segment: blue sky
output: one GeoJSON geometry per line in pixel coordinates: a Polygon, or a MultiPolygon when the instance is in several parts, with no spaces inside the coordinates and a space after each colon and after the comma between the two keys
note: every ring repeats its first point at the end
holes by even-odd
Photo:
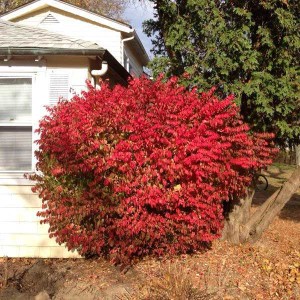
{"type": "Polygon", "coordinates": [[[142,5],[139,1],[136,1],[136,3],[130,4],[126,10],[124,14],[125,19],[131,24],[136,31],[151,59],[154,56],[149,52],[152,47],[151,43],[151,39],[146,36],[143,32],[142,27],[142,22],[145,20],[152,18],[153,14],[153,10],[151,5],[149,2],[143,1],[142,5]]]}

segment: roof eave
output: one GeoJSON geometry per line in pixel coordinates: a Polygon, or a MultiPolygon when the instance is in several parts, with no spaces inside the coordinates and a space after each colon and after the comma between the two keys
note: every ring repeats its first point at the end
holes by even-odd
{"type": "Polygon", "coordinates": [[[109,51],[106,51],[103,56],[102,59],[103,61],[107,61],[108,65],[118,74],[122,77],[124,81],[128,82],[132,77],[128,71],[119,63],[109,51]]]}
{"type": "Polygon", "coordinates": [[[135,39],[134,39],[137,43],[139,48],[142,53],[142,57],[143,65],[145,66],[149,63],[150,59],[138,35],[135,30],[134,33],[135,39]]]}
{"type": "Polygon", "coordinates": [[[0,46],[0,56],[44,56],[62,56],[66,55],[79,56],[94,56],[98,57],[102,61],[106,61],[111,69],[115,71],[127,84],[131,77],[131,75],[127,71],[115,58],[110,52],[104,49],[76,49],[54,48],[23,48],[11,47],[1,48],[0,46]]]}

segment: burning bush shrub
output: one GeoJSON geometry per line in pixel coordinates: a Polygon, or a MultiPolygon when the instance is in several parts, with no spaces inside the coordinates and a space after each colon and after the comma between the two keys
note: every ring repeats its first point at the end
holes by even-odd
{"type": "Polygon", "coordinates": [[[92,88],[69,101],[63,101],[49,110],[49,114],[40,121],[37,157],[37,170],[42,171],[30,177],[36,181],[35,189],[43,200],[43,210],[38,214],[50,227],[50,236],[56,238],[57,243],[65,243],[69,249],[76,249],[82,255],[99,255],[108,257],[116,262],[128,262],[134,258],[149,255],[175,254],[193,252],[209,245],[212,240],[219,237],[223,222],[223,202],[243,195],[252,178],[254,172],[270,163],[270,155],[273,151],[268,142],[269,136],[251,136],[248,127],[241,119],[232,96],[222,100],[214,96],[213,90],[199,95],[196,90],[188,91],[177,84],[177,79],[173,78],[166,83],[160,80],[154,81],[144,78],[133,80],[127,88],[119,86],[111,89],[104,83],[99,91],[92,88]]]}

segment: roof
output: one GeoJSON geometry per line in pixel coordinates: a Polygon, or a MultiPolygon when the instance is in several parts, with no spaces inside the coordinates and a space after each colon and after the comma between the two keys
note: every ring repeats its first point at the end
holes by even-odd
{"type": "Polygon", "coordinates": [[[9,22],[0,19],[0,48],[51,48],[55,49],[92,50],[104,51],[106,50],[93,42],[85,41],[67,36],[50,32],[46,30],[34,27],[30,27],[9,22]]]}
{"type": "Polygon", "coordinates": [[[129,42],[134,44],[144,64],[146,64],[150,61],[147,53],[137,34],[131,25],[127,24],[99,14],[95,13],[74,5],[58,0],[35,0],[29,2],[1,15],[0,18],[7,21],[11,21],[15,19],[23,16],[31,12],[37,11],[46,7],[53,7],[63,11],[65,11],[81,17],[85,19],[121,32],[125,34],[125,37],[129,37],[133,35],[135,39],[129,42]]]}

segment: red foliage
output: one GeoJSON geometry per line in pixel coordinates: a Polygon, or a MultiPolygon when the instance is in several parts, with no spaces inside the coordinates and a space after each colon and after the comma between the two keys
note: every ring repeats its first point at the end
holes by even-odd
{"type": "Polygon", "coordinates": [[[77,249],[81,255],[102,255],[114,260],[125,262],[140,256],[184,253],[199,250],[219,236],[223,224],[222,203],[229,200],[234,196],[242,196],[252,180],[252,173],[270,163],[274,150],[268,143],[269,136],[251,136],[247,125],[242,122],[231,95],[222,101],[213,95],[213,91],[199,95],[196,90],[188,91],[178,85],[175,77],[166,83],[159,80],[154,82],[144,78],[133,80],[128,88],[117,86],[112,90],[105,84],[98,90],[93,89],[49,109],[50,114],[40,122],[40,133],[37,169],[42,172],[31,177],[36,183],[35,189],[43,200],[43,210],[39,214],[50,227],[50,236],[54,236],[58,243],[65,243],[69,249],[77,249]]]}

